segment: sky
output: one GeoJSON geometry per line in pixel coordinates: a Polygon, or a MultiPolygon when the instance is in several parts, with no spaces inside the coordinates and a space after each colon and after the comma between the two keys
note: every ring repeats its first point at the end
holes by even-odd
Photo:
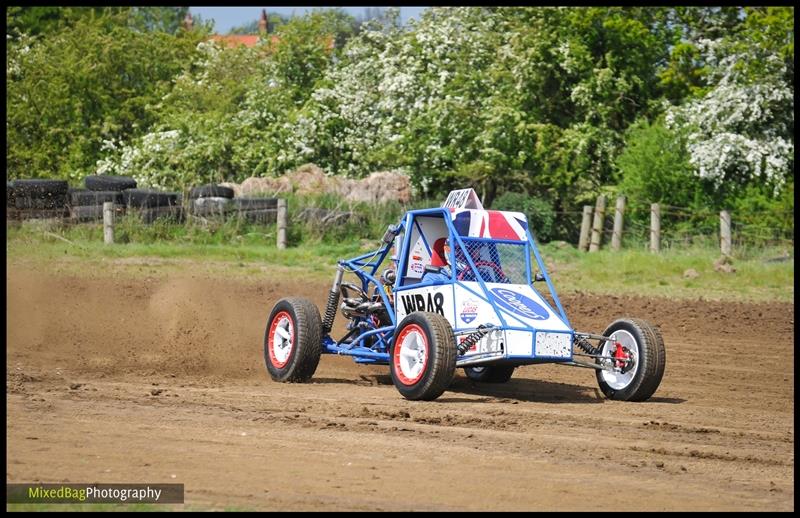
{"type": "MultiPolygon", "coordinates": [[[[234,27],[240,26],[259,19],[262,9],[266,9],[268,13],[275,12],[285,16],[301,15],[308,11],[322,6],[313,7],[189,7],[192,16],[200,15],[203,20],[214,20],[214,29],[216,33],[224,34],[234,27]]],[[[400,7],[401,23],[405,24],[410,18],[418,19],[421,12],[426,7],[400,7]]],[[[344,11],[355,17],[363,16],[366,6],[342,7],[344,11]]]]}

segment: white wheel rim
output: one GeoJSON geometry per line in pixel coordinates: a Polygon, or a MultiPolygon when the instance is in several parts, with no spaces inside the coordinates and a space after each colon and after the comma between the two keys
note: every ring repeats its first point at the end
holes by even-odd
{"type": "Polygon", "coordinates": [[[420,376],[426,364],[427,349],[424,338],[420,332],[413,330],[406,335],[400,345],[400,352],[399,357],[400,369],[404,377],[409,380],[417,380],[420,376]]]}
{"type": "Polygon", "coordinates": [[[486,368],[485,366],[480,366],[476,367],[470,367],[470,368],[474,373],[479,374],[483,372],[486,368]]]}
{"type": "Polygon", "coordinates": [[[639,347],[637,341],[629,331],[619,330],[611,334],[612,341],[607,341],[604,346],[602,352],[602,356],[613,356],[616,349],[617,342],[627,349],[630,360],[634,366],[624,373],[615,371],[605,370],[601,370],[601,376],[606,384],[614,390],[623,390],[632,382],[638,370],[639,347]]]}
{"type": "Polygon", "coordinates": [[[292,333],[293,330],[290,319],[286,317],[279,318],[279,320],[275,329],[272,346],[273,353],[277,361],[281,364],[285,364],[291,353],[293,340],[292,333]]]}

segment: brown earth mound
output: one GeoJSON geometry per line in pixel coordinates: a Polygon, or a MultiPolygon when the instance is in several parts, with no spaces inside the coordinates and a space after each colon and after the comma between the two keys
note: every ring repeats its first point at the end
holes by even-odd
{"type": "Polygon", "coordinates": [[[294,193],[300,195],[312,195],[326,193],[338,195],[351,202],[384,203],[395,201],[407,204],[411,198],[411,186],[409,177],[401,173],[392,171],[374,172],[362,179],[352,179],[326,175],[322,169],[312,164],[308,164],[282,176],[276,177],[251,177],[238,184],[229,182],[221,184],[234,190],[235,196],[240,197],[259,195],[279,195],[285,193],[294,193]]]}

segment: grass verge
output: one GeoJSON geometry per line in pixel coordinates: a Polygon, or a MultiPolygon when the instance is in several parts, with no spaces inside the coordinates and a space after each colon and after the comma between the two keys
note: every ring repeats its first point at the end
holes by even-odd
{"type": "MultiPolygon", "coordinates": [[[[262,277],[267,274],[284,275],[302,275],[304,279],[324,281],[332,276],[338,259],[351,257],[376,249],[379,240],[360,238],[336,242],[312,241],[279,251],[268,227],[240,235],[223,226],[214,230],[187,229],[183,226],[148,229],[152,234],[146,239],[107,246],[102,243],[102,229],[97,225],[66,226],[41,222],[27,222],[18,226],[7,226],[7,261],[31,262],[79,272],[106,268],[151,274],[169,271],[203,268],[217,273],[262,277]]],[[[652,297],[794,302],[794,263],[792,250],[789,258],[785,257],[786,250],[765,249],[759,254],[749,253],[746,259],[734,259],[735,274],[715,271],[714,262],[720,257],[717,249],[699,246],[683,249],[674,249],[655,254],[639,249],[582,253],[566,243],[555,242],[541,246],[541,252],[558,293],[581,292],[615,295],[636,295],[652,297]]]]}
{"type": "Polygon", "coordinates": [[[675,249],[656,254],[643,250],[601,251],[594,253],[579,252],[574,248],[548,244],[541,248],[547,264],[552,264],[555,271],[551,273],[558,290],[575,291],[614,295],[634,295],[715,300],[741,300],[794,302],[794,258],[784,259],[783,250],[765,249],[761,255],[742,260],[733,259],[734,274],[715,270],[714,264],[720,257],[720,251],[705,247],[675,249]]]}

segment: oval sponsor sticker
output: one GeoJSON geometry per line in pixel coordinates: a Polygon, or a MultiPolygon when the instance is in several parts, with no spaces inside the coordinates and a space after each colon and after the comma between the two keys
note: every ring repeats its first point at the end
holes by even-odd
{"type": "Polygon", "coordinates": [[[530,319],[541,320],[546,320],[549,316],[548,312],[531,298],[508,289],[500,288],[492,288],[491,291],[494,301],[498,303],[502,308],[506,309],[530,319]]]}

